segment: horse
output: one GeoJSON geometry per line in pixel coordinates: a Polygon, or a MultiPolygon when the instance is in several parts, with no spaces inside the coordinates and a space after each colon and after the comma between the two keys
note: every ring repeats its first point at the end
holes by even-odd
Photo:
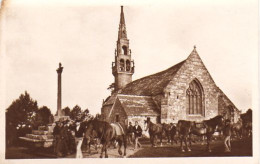
{"type": "Polygon", "coordinates": [[[210,143],[213,135],[216,130],[217,125],[218,127],[221,126],[222,128],[224,119],[223,116],[219,115],[215,117],[208,120],[205,120],[201,123],[205,126],[201,128],[196,127],[196,123],[191,121],[181,120],[179,120],[177,127],[177,128],[179,131],[180,136],[181,140],[181,151],[185,152],[184,151],[182,143],[184,140],[186,147],[187,151],[191,151],[187,144],[187,139],[189,139],[190,145],[191,147],[191,134],[199,136],[206,136],[207,138],[207,149],[210,153],[211,152],[210,143]]]}
{"type": "Polygon", "coordinates": [[[175,125],[172,123],[168,124],[164,123],[162,124],[163,130],[164,131],[166,136],[168,140],[168,143],[172,143],[170,144],[173,145],[173,142],[174,140],[177,145],[177,140],[175,138],[176,133],[177,135],[177,130],[175,125]]]}
{"type": "Polygon", "coordinates": [[[246,113],[242,114],[240,114],[240,117],[242,121],[243,127],[243,132],[246,136],[247,137],[251,136],[252,134],[252,111],[253,110],[249,109],[248,110],[246,113]]]}
{"type": "Polygon", "coordinates": [[[240,138],[241,140],[242,136],[243,125],[241,120],[240,120],[236,123],[232,124],[232,128],[231,131],[232,129],[232,134],[236,135],[236,137],[240,138]]]}
{"type": "Polygon", "coordinates": [[[123,144],[124,146],[124,152],[123,156],[126,157],[127,139],[125,131],[125,127],[118,123],[109,124],[108,122],[95,119],[88,121],[85,131],[84,136],[89,144],[90,140],[91,142],[91,138],[93,138],[92,133],[93,135],[93,131],[95,131],[97,136],[99,139],[102,146],[100,157],[101,159],[103,156],[103,152],[105,152],[105,158],[108,158],[107,151],[107,147],[108,147],[111,142],[112,144],[115,140],[118,142],[119,148],[118,146],[118,151],[119,155],[123,155],[122,154],[121,148],[123,144]]]}
{"type": "Polygon", "coordinates": [[[160,124],[156,124],[152,123],[148,118],[146,121],[145,119],[145,124],[147,124],[146,126],[146,130],[144,131],[147,131],[149,129],[150,141],[152,145],[152,147],[155,147],[154,140],[155,137],[156,139],[156,145],[157,143],[157,137],[160,137],[160,144],[162,147],[162,142],[163,126],[160,124]]]}

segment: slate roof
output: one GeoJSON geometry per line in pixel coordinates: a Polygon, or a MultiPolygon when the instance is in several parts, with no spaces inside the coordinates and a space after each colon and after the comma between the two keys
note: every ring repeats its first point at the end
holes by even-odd
{"type": "Polygon", "coordinates": [[[159,114],[159,110],[156,105],[152,98],[149,96],[141,96],[123,95],[118,95],[117,97],[125,111],[128,116],[149,116],[158,116],[159,114]]]}
{"type": "Polygon", "coordinates": [[[135,95],[150,96],[157,95],[163,93],[163,90],[173,78],[180,68],[185,62],[186,60],[183,61],[161,72],[148,76],[142,78],[134,81],[128,84],[121,90],[120,94],[135,95]]]}
{"type": "Polygon", "coordinates": [[[103,106],[108,105],[113,105],[116,99],[116,94],[112,94],[111,96],[107,97],[105,101],[104,102],[103,106]]]}

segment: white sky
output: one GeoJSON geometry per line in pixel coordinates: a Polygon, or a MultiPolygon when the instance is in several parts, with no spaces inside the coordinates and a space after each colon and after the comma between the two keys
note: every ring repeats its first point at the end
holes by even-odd
{"type": "Polygon", "coordinates": [[[84,109],[89,108],[90,112],[94,114],[101,111],[102,100],[109,96],[110,92],[106,89],[114,80],[111,69],[111,63],[114,59],[114,51],[116,44],[120,13],[120,5],[125,5],[124,9],[127,31],[133,58],[135,62],[135,73],[132,80],[164,70],[187,58],[195,45],[200,56],[215,82],[233,102],[238,108],[244,111],[252,107],[252,87],[255,77],[253,72],[257,65],[258,45],[258,6],[256,0],[233,1],[195,1],[191,2],[180,0],[172,2],[162,1],[141,3],[136,1],[126,4],[116,0],[112,3],[99,5],[94,1],[90,0],[88,4],[78,0],[65,1],[53,0],[38,1],[18,0],[10,0],[4,11],[5,19],[1,19],[1,59],[3,80],[1,85],[4,89],[4,105],[6,109],[13,100],[18,98],[25,90],[29,92],[32,98],[38,101],[39,106],[46,105],[55,113],[57,104],[57,75],[56,70],[60,61],[64,67],[62,78],[62,107],[68,106],[71,108],[77,104],[84,109]]]}

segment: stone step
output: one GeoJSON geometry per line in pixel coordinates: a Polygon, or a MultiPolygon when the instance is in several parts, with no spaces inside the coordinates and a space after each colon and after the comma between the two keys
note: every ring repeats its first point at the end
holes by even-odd
{"type": "Polygon", "coordinates": [[[53,135],[40,135],[30,134],[26,134],[26,137],[30,139],[43,140],[53,139],[53,135]]]}
{"type": "Polygon", "coordinates": [[[37,135],[51,135],[52,133],[48,131],[38,130],[32,130],[32,134],[37,135]]]}
{"type": "Polygon", "coordinates": [[[34,139],[26,137],[19,137],[20,139],[28,142],[36,147],[45,147],[45,148],[49,147],[53,145],[53,139],[49,139],[43,140],[34,139]]]}
{"type": "Polygon", "coordinates": [[[38,129],[39,130],[47,131],[48,129],[48,127],[44,126],[39,126],[38,129]]]}

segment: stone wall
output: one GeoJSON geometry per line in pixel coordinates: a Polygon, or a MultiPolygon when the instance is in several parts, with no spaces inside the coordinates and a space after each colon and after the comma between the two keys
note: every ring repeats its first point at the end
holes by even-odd
{"type": "Polygon", "coordinates": [[[125,112],[118,99],[116,99],[115,103],[112,108],[111,114],[109,116],[108,122],[116,122],[116,115],[119,115],[119,122],[123,124],[126,124],[127,122],[127,117],[125,112]]]}
{"type": "Polygon", "coordinates": [[[106,121],[110,121],[109,120],[108,116],[112,107],[112,105],[104,105],[106,106],[102,106],[101,111],[101,116],[102,120],[106,121]]]}
{"type": "Polygon", "coordinates": [[[160,109],[164,112],[168,111],[167,112],[167,118],[163,118],[162,122],[176,122],[182,119],[196,121],[200,121],[214,117],[218,114],[218,89],[209,73],[198,55],[196,51],[193,51],[189,57],[187,58],[185,62],[165,89],[164,94],[163,102],[160,109]],[[203,89],[204,95],[203,99],[204,99],[203,107],[204,109],[204,115],[189,115],[186,110],[186,90],[188,89],[190,82],[194,80],[195,78],[201,85],[203,89]]]}

